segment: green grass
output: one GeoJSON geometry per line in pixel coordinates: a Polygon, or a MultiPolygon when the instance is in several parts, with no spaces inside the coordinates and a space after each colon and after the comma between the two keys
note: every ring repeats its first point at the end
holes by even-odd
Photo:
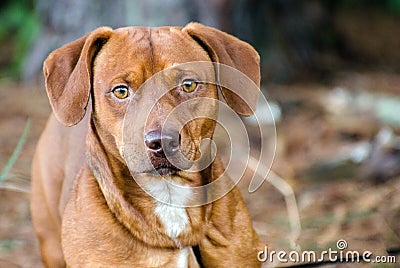
{"type": "Polygon", "coordinates": [[[10,170],[15,163],[26,141],[30,128],[31,124],[31,120],[29,119],[28,119],[24,129],[18,142],[12,154],[0,174],[0,183],[4,182],[6,179],[10,170]]]}

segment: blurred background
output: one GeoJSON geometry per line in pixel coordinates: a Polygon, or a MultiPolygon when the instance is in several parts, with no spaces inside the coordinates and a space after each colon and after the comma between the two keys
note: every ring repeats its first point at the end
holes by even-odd
{"type": "MultiPolygon", "coordinates": [[[[165,25],[184,25],[192,20],[224,30],[252,44],[261,55],[262,91],[270,102],[276,123],[277,135],[277,149],[272,170],[293,188],[298,205],[288,202],[279,191],[267,182],[252,195],[247,192],[249,178],[244,178],[239,185],[249,206],[256,228],[263,240],[276,250],[296,248],[318,250],[335,249],[337,239],[346,239],[351,250],[369,250],[378,255],[396,254],[400,258],[400,54],[400,0],[204,0],[150,0],[146,1],[132,0],[3,0],[0,5],[0,267],[41,267],[38,250],[29,215],[29,194],[30,164],[36,142],[50,112],[41,72],[43,61],[51,51],[102,25],[107,25],[115,28],[128,25],[158,26],[165,25]],[[287,212],[287,207],[298,212],[299,218],[287,212]]],[[[263,122],[265,129],[271,129],[271,122],[263,122]]],[[[249,120],[247,128],[254,128],[249,120]]],[[[272,141],[265,137],[267,143],[272,141]]]]}

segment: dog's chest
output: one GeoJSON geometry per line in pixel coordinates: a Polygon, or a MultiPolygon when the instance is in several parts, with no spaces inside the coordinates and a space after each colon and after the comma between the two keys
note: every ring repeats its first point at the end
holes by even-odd
{"type": "Polygon", "coordinates": [[[189,200],[189,199],[192,194],[192,190],[186,187],[182,188],[174,187],[171,186],[171,182],[163,179],[159,181],[146,186],[146,190],[156,199],[156,206],[153,213],[155,213],[165,229],[166,234],[177,242],[178,236],[188,227],[189,223],[189,218],[185,206],[189,200]]]}

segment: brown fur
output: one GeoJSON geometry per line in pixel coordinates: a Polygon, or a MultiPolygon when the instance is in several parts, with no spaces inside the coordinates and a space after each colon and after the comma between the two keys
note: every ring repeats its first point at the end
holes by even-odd
{"type": "MultiPolygon", "coordinates": [[[[190,224],[175,240],[169,237],[154,212],[156,202],[140,188],[132,178],[119,149],[122,142],[122,125],[127,104],[115,102],[107,92],[114,84],[127,83],[133,90],[137,89],[152,75],[175,64],[193,61],[214,61],[229,65],[246,74],[259,86],[259,56],[251,46],[226,33],[193,22],[184,28],[174,27],[149,28],[132,27],[113,30],[106,27],[101,27],[81,38],[56,50],[50,54],[44,64],[46,87],[53,112],[39,141],[32,165],[32,189],[31,206],[33,221],[40,243],[42,258],[46,267],[162,267],[176,267],[181,249],[198,245],[203,267],[258,267],[257,251],[261,249],[258,238],[252,227],[250,216],[240,193],[236,187],[219,200],[207,205],[186,208],[190,224]]],[[[186,125],[182,135],[182,150],[191,146],[197,147],[199,139],[212,138],[215,122],[207,119],[196,119],[186,125]]],[[[218,156],[211,166],[203,171],[195,173],[179,171],[172,177],[176,180],[190,186],[198,186],[212,181],[222,173],[223,166],[218,156]]],[[[170,93],[158,101],[163,113],[151,112],[149,124],[141,127],[147,131],[159,126],[173,107],[179,104],[180,98],[170,93]]],[[[239,114],[250,115],[253,110],[234,94],[223,88],[222,92],[228,104],[239,114]]],[[[194,93],[194,97],[218,98],[217,89],[214,85],[204,85],[204,90],[194,93]]],[[[192,251],[188,257],[188,267],[198,267],[198,263],[192,251]]],[[[219,186],[222,190],[230,186],[228,182],[219,186]]],[[[138,152],[138,159],[144,156],[146,152],[138,152]]]]}

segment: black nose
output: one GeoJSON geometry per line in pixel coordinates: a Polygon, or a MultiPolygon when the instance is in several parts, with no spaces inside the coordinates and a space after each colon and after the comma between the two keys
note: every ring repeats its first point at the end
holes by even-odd
{"type": "Polygon", "coordinates": [[[145,143],[147,147],[147,150],[153,154],[158,157],[165,157],[165,155],[169,156],[173,154],[178,151],[180,142],[180,136],[178,132],[172,132],[172,131],[161,134],[161,131],[156,130],[148,132],[145,136],[145,143]]]}

